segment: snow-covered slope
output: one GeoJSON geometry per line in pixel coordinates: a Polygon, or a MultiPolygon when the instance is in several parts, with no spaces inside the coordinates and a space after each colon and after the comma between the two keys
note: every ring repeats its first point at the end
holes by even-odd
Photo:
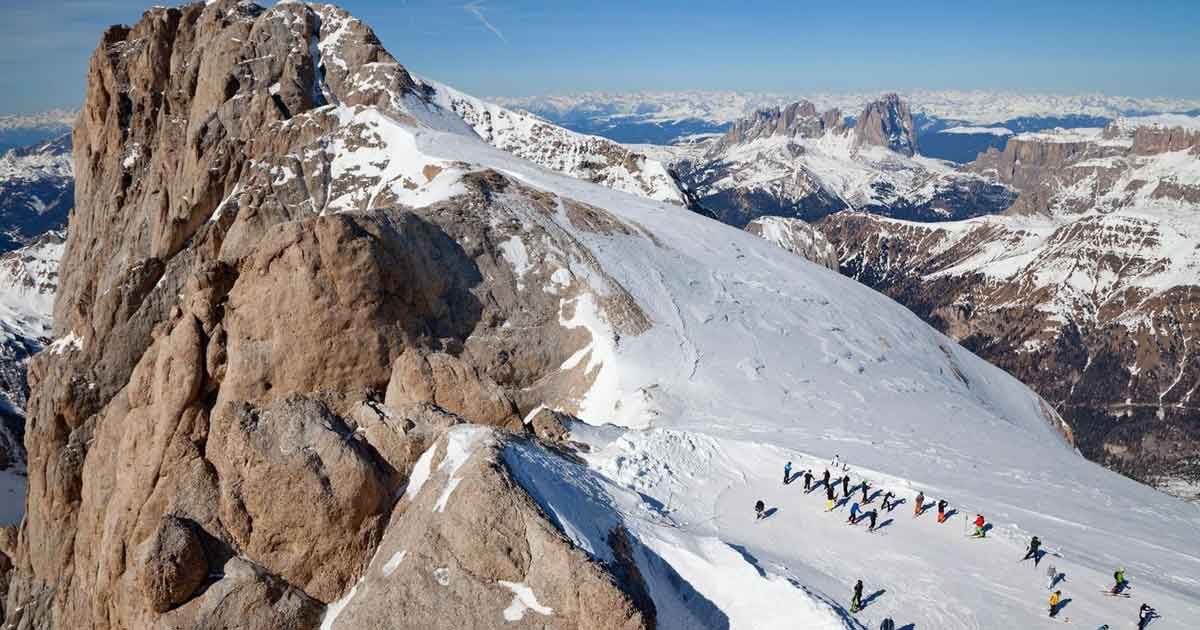
{"type": "MultiPolygon", "coordinates": [[[[620,521],[647,551],[640,563],[660,610],[659,627],[876,627],[885,614],[920,628],[992,628],[999,618],[1031,628],[1045,623],[1043,569],[1017,565],[1027,534],[1039,534],[1058,556],[1045,559],[1066,573],[1069,604],[1061,615],[1082,624],[1125,623],[1135,615],[1136,601],[1101,595],[1113,566],[1127,565],[1139,596],[1165,612],[1158,628],[1185,628],[1200,611],[1200,559],[1193,536],[1200,510],[1086,462],[1063,440],[1057,416],[1026,387],[936,333],[899,304],[754,237],[679,210],[547,172],[465,136],[402,128],[380,117],[381,135],[410,134],[424,160],[457,160],[602,209],[630,229],[594,231],[529,206],[525,221],[530,228],[551,221],[583,244],[614,283],[624,288],[654,324],[641,335],[617,335],[591,300],[578,298],[565,325],[586,327],[593,341],[569,367],[586,362],[593,384],[580,399],[558,401],[599,429],[577,424],[572,438],[591,445],[586,469],[532,448],[515,448],[506,456],[518,479],[577,544],[605,559],[605,526],[620,521]],[[821,497],[780,483],[782,462],[817,466],[836,453],[852,464],[851,475],[900,493],[909,503],[879,520],[888,524],[874,536],[842,524],[845,510],[826,515],[821,497]],[[945,526],[907,516],[916,490],[950,501],[958,512],[945,526]],[[867,581],[867,594],[883,590],[858,617],[846,613],[849,588],[858,577],[867,581]],[[987,542],[966,538],[963,518],[982,510],[996,525],[987,542]],[[761,497],[775,509],[768,520],[755,523],[750,506],[761,497]]],[[[503,205],[517,213],[527,203],[513,195],[503,205]]],[[[526,270],[548,262],[532,258],[512,263],[526,270]]]]}
{"type": "Polygon", "coordinates": [[[428,86],[432,101],[462,117],[486,142],[524,159],[569,175],[656,200],[684,203],[681,192],[663,164],[607,139],[573,132],[521,111],[505,109],[432,81],[421,80],[428,86]]]}

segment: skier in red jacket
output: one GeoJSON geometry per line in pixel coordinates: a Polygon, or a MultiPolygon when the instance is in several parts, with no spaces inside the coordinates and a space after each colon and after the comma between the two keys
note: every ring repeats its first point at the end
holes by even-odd
{"type": "Polygon", "coordinates": [[[986,522],[984,518],[981,514],[977,514],[976,518],[974,522],[975,528],[975,532],[974,536],[977,537],[982,538],[986,537],[986,533],[985,526],[986,522]]]}

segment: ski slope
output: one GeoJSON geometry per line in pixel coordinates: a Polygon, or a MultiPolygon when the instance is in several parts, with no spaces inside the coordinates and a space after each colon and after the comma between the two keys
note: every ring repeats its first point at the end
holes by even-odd
{"type": "Polygon", "coordinates": [[[603,556],[602,523],[622,522],[649,552],[640,562],[659,610],[661,627],[800,628],[876,628],[887,614],[902,628],[1051,627],[1067,620],[1082,627],[1130,627],[1143,600],[1163,613],[1152,629],[1191,628],[1200,616],[1200,509],[1105,470],[1079,457],[1059,434],[1060,421],[1028,388],[964,350],[885,297],[747,234],[670,206],[571,180],[511,157],[470,137],[418,128],[414,143],[424,156],[491,167],[529,185],[593,204],[650,233],[598,234],[560,225],[591,250],[602,268],[629,291],[655,324],[646,334],[620,338],[580,299],[573,322],[589,327],[593,340],[587,359],[595,374],[593,387],[578,405],[580,418],[603,429],[575,426],[572,438],[590,445],[586,468],[517,448],[508,459],[520,480],[578,544],[603,556]],[[781,484],[782,466],[789,458],[799,472],[836,454],[849,462],[853,486],[863,477],[907,500],[875,535],[845,524],[845,510],[824,513],[824,496],[781,484]],[[945,497],[958,512],[945,524],[911,517],[912,499],[919,489],[931,500],[945,497]],[[1046,561],[1065,572],[1064,607],[1056,621],[1046,617],[1046,561]],[[1030,534],[1037,534],[1054,553],[1039,567],[1018,563],[1030,534]],[[1136,600],[1104,596],[1115,566],[1126,566],[1136,600]],[[868,595],[882,590],[859,615],[848,614],[851,585],[862,578],[868,595]],[[995,525],[987,540],[968,539],[964,521],[980,511],[995,525]],[[769,519],[755,523],[751,506],[759,498],[776,510],[769,519]]]}

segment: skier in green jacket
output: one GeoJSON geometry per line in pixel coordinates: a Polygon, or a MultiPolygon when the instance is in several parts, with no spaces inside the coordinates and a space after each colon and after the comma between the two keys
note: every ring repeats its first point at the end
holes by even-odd
{"type": "Polygon", "coordinates": [[[1125,577],[1125,572],[1124,568],[1118,568],[1114,573],[1114,586],[1112,590],[1112,594],[1118,594],[1125,589],[1128,583],[1125,577]]]}

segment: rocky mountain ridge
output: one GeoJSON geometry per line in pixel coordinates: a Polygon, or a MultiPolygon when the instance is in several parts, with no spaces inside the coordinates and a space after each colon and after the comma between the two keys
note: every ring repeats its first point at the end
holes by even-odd
{"type": "MultiPolygon", "coordinates": [[[[824,108],[837,108],[847,111],[857,111],[878,98],[879,92],[784,93],[719,91],[660,91],[652,92],[616,93],[596,92],[525,97],[497,97],[490,100],[504,106],[524,110],[556,120],[585,117],[593,119],[635,117],[639,120],[664,124],[685,120],[731,123],[760,109],[784,106],[798,100],[808,100],[824,108]]],[[[1098,94],[1068,95],[988,91],[932,90],[906,90],[899,93],[900,97],[911,104],[913,113],[973,125],[989,125],[1017,118],[1054,118],[1066,116],[1084,116],[1114,119],[1120,117],[1200,110],[1200,99],[1145,98],[1098,94]]]]}

